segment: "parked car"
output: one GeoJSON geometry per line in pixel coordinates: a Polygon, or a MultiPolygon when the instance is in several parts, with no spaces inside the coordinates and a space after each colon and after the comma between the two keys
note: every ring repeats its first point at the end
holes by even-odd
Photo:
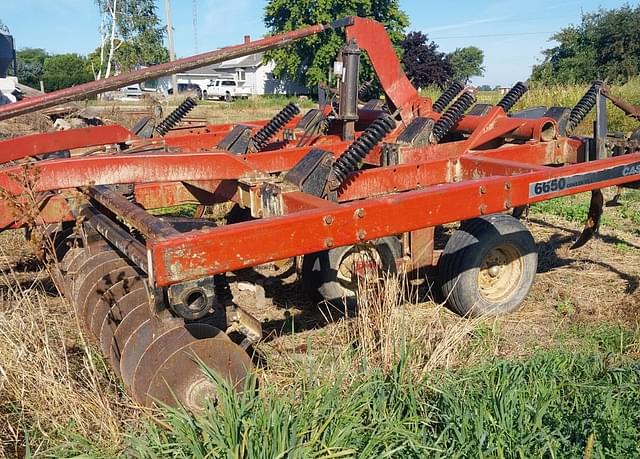
{"type": "Polygon", "coordinates": [[[230,101],[237,98],[248,98],[251,94],[250,90],[242,85],[242,83],[234,80],[227,80],[222,79],[218,80],[211,80],[210,84],[207,86],[205,98],[210,99],[214,99],[230,101]]]}
{"type": "MultiPolygon", "coordinates": [[[[189,93],[196,96],[200,101],[203,97],[203,92],[199,85],[191,83],[177,83],[178,90],[178,94],[189,93]]],[[[173,88],[169,88],[168,94],[173,95],[173,88]]]]}
{"type": "Polygon", "coordinates": [[[112,91],[105,94],[105,98],[109,99],[122,100],[137,100],[148,97],[152,97],[158,94],[158,90],[156,88],[150,87],[145,86],[143,82],[139,84],[135,84],[124,87],[116,91],[112,91]]]}

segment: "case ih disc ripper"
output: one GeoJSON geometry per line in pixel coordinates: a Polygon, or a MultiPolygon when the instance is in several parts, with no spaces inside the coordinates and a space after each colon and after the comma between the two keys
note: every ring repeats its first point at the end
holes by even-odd
{"type": "Polygon", "coordinates": [[[301,273],[303,287],[317,298],[330,300],[353,299],[358,278],[379,271],[408,272],[437,266],[443,293],[450,308],[460,315],[503,314],[519,308],[535,278],[537,260],[536,247],[529,231],[514,216],[530,203],[587,191],[593,192],[589,220],[576,246],[583,245],[596,232],[603,205],[601,187],[639,184],[640,156],[633,141],[617,140],[614,148],[606,137],[606,107],[597,82],[574,108],[552,107],[509,113],[528,88],[520,82],[496,105],[475,104],[475,97],[456,83],[435,102],[420,96],[405,76],[382,24],[355,16],[327,25],[318,25],[60,91],[0,108],[0,120],[148,79],[286,45],[297,39],[343,27],[348,40],[338,59],[340,83],[326,104],[303,115],[291,104],[271,120],[183,129],[175,127],[196,102],[187,100],[161,124],[145,117],[132,130],[116,125],[26,136],[0,142],[0,229],[27,227],[53,228],[61,285],[84,325],[138,403],[152,405],[156,400],[195,409],[215,391],[198,366],[203,363],[239,388],[253,364],[244,349],[261,338],[261,323],[233,302],[227,273],[293,257],[303,257],[301,273]],[[196,216],[188,219],[158,218],[147,211],[191,202],[203,206],[229,202],[236,203],[223,226],[196,216]],[[370,58],[386,98],[386,106],[379,101],[358,105],[358,71],[362,51],[370,58]],[[441,251],[434,248],[435,228],[452,222],[462,222],[441,251]],[[597,112],[594,137],[572,136],[575,129],[594,106],[597,112]]]}

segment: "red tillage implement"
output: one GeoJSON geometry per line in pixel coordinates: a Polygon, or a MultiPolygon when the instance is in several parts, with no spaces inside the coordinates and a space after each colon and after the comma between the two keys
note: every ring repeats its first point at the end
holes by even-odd
{"type": "Polygon", "coordinates": [[[538,255],[530,232],[514,216],[530,203],[591,190],[592,202],[586,229],[576,245],[584,245],[596,230],[602,210],[601,188],[616,185],[636,186],[640,177],[640,156],[632,141],[611,145],[606,136],[606,109],[597,82],[574,108],[539,108],[509,113],[528,88],[520,82],[496,105],[476,104],[474,95],[456,82],[435,102],[421,96],[407,79],[382,25],[369,19],[348,18],[329,25],[311,27],[34,98],[0,108],[0,120],[147,79],[282,46],[328,29],[345,28],[347,41],[335,69],[340,82],[327,103],[304,114],[291,103],[270,121],[174,129],[195,103],[190,98],[158,125],[147,117],[131,130],[115,125],[20,137],[0,143],[0,228],[35,227],[53,228],[61,282],[83,323],[137,401],[150,405],[156,400],[197,409],[205,398],[214,396],[214,388],[198,368],[203,363],[240,388],[252,364],[243,348],[261,338],[261,324],[233,301],[226,273],[292,257],[302,257],[302,285],[317,299],[352,302],[357,294],[358,277],[372,271],[407,272],[437,266],[443,293],[451,309],[463,316],[506,313],[518,309],[534,280],[538,255]],[[362,51],[368,53],[386,100],[358,104],[359,66],[362,51]],[[193,218],[160,218],[147,211],[189,203],[201,206],[193,218]],[[204,205],[235,203],[224,226],[202,218],[204,205]],[[462,222],[441,251],[434,248],[435,228],[452,222],[462,222]],[[594,137],[574,137],[573,131],[595,106],[597,119],[594,137]]]}

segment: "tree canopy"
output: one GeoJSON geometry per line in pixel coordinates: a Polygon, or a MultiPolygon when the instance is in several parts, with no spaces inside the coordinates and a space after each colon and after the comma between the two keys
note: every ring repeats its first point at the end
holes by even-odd
{"type": "Polygon", "coordinates": [[[425,88],[432,85],[436,85],[442,88],[450,81],[453,75],[453,69],[447,57],[444,53],[438,51],[438,46],[435,42],[429,41],[427,36],[421,32],[410,32],[402,42],[403,56],[402,62],[408,77],[417,88],[425,88]]]}
{"type": "Polygon", "coordinates": [[[25,48],[16,52],[17,62],[17,75],[19,82],[28,86],[35,88],[39,88],[39,82],[43,79],[44,71],[44,62],[49,55],[43,48],[25,48]]]}
{"type": "Polygon", "coordinates": [[[88,71],[87,66],[86,58],[77,54],[62,54],[47,57],[44,62],[43,71],[43,80],[46,91],[53,91],[73,86],[77,84],[88,82],[93,79],[93,75],[88,71]]]}
{"type": "Polygon", "coordinates": [[[163,40],[166,30],[157,14],[157,8],[154,0],[95,0],[102,17],[100,29],[102,43],[89,57],[90,65],[95,75],[105,75],[108,64],[108,57],[113,46],[113,63],[121,71],[128,71],[139,65],[147,65],[165,62],[169,59],[168,51],[163,44],[163,40]],[[114,41],[110,40],[112,29],[114,41]]]}
{"type": "Polygon", "coordinates": [[[93,78],[88,68],[87,59],[77,54],[70,54],[52,55],[40,48],[25,48],[16,52],[18,68],[17,76],[19,82],[33,88],[39,89],[42,80],[46,91],[53,91],[89,81],[93,78]]]}
{"type": "Polygon", "coordinates": [[[484,58],[484,52],[480,49],[474,46],[468,46],[470,47],[458,48],[449,54],[448,58],[453,71],[454,78],[467,83],[473,76],[482,76],[485,70],[483,66],[484,58]]]}
{"type": "Polygon", "coordinates": [[[138,65],[145,65],[166,62],[169,58],[168,52],[163,43],[164,35],[166,31],[157,15],[156,6],[154,0],[133,0],[125,1],[119,0],[124,4],[119,24],[120,34],[124,43],[117,53],[117,62],[122,70],[129,70],[138,65]]]}
{"type": "Polygon", "coordinates": [[[608,10],[601,9],[593,13],[584,14],[580,24],[567,27],[551,37],[560,44],[544,51],[544,59],[542,63],[534,67],[531,79],[546,84],[567,84],[586,83],[599,79],[607,79],[612,82],[619,83],[626,82],[630,77],[640,74],[640,6],[632,7],[627,5],[620,8],[608,10]]]}
{"type": "MultiPolygon", "coordinates": [[[[372,18],[384,24],[393,43],[398,47],[404,39],[404,31],[408,24],[408,18],[398,5],[400,0],[269,0],[265,9],[264,23],[272,34],[289,31],[308,25],[330,22],[348,16],[354,15],[372,18]]],[[[274,76],[281,78],[287,77],[313,88],[319,83],[326,83],[328,79],[328,72],[340,49],[344,44],[344,31],[328,31],[327,32],[300,40],[285,48],[269,52],[267,56],[275,62],[274,76]]],[[[373,70],[365,58],[362,73],[362,81],[373,80],[373,70]]]]}

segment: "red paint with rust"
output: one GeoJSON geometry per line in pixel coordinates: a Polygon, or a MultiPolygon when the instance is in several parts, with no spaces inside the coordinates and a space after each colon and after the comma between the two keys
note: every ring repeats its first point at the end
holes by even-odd
{"type": "MultiPolygon", "coordinates": [[[[405,76],[382,25],[368,19],[352,18],[342,22],[348,34],[370,56],[391,108],[397,108],[402,123],[367,155],[363,169],[352,175],[338,192],[335,202],[284,187],[276,192],[281,198],[282,215],[182,234],[170,232],[162,223],[103,188],[92,196],[135,226],[143,226],[150,263],[148,268],[152,285],[161,287],[296,256],[402,233],[421,231],[413,234],[412,247],[428,244],[432,252],[433,226],[504,211],[540,200],[638,181],[640,153],[584,163],[584,141],[558,135],[556,122],[549,118],[525,119],[508,117],[501,107],[493,107],[486,116],[464,116],[453,129],[459,140],[426,146],[396,145],[398,164],[383,166],[383,143],[395,144],[401,131],[417,116],[438,118],[429,99],[421,97],[405,76]],[[602,179],[575,183],[573,187],[559,188],[552,180],[634,166],[626,173],[598,176],[602,179]],[[153,228],[166,228],[156,234],[153,228]]],[[[37,135],[0,142],[0,160],[4,163],[52,151],[127,142],[128,149],[116,155],[105,154],[37,162],[26,165],[5,165],[0,171],[0,189],[20,201],[27,186],[44,198],[40,216],[42,223],[70,219],[69,202],[56,191],[114,184],[133,184],[137,203],[148,209],[191,203],[209,204],[243,200],[239,182],[260,178],[275,181],[317,147],[339,156],[350,146],[337,135],[339,125],[327,135],[316,135],[297,147],[299,139],[287,140],[281,133],[265,152],[241,155],[215,149],[234,125],[224,124],[176,131],[162,139],[138,139],[120,126],[37,135]]],[[[273,47],[288,43],[293,39],[326,30],[327,26],[315,26],[282,36],[265,39],[260,46],[273,47]]],[[[11,213],[11,204],[0,200],[0,230],[24,224],[11,213]]],[[[358,128],[366,128],[381,112],[363,110],[358,128]]],[[[258,50],[241,46],[227,49],[226,56],[258,50]]],[[[415,258],[427,263],[435,261],[433,253],[422,253],[415,258]]],[[[265,125],[266,121],[248,123],[254,131],[265,125]]],[[[298,117],[287,125],[291,131],[298,122],[298,117]]],[[[78,93],[74,90],[59,97],[78,93]]],[[[182,64],[193,65],[193,59],[182,64]]]]}

